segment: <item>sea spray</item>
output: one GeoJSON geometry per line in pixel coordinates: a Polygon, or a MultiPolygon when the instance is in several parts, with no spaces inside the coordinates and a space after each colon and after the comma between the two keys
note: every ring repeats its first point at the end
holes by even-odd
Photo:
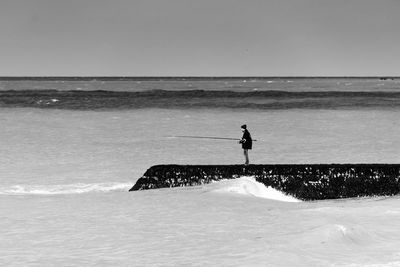
{"type": "Polygon", "coordinates": [[[131,185],[127,183],[113,183],[93,183],[89,184],[83,183],[70,184],[60,185],[15,185],[4,187],[0,187],[0,195],[47,195],[70,194],[78,194],[94,192],[126,191],[131,185]]]}
{"type": "Polygon", "coordinates": [[[238,194],[246,196],[250,196],[262,198],[287,202],[299,202],[301,201],[291,196],[285,194],[277,190],[270,187],[267,187],[261,183],[257,182],[254,177],[246,176],[235,179],[225,180],[214,183],[209,186],[211,192],[222,193],[229,193],[238,194]]]}

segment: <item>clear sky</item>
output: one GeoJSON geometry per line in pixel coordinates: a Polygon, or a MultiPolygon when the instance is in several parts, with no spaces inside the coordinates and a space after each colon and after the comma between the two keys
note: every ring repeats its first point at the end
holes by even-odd
{"type": "Polygon", "coordinates": [[[400,0],[394,0],[0,0],[0,76],[196,76],[376,76],[385,75],[400,76],[400,0]]]}

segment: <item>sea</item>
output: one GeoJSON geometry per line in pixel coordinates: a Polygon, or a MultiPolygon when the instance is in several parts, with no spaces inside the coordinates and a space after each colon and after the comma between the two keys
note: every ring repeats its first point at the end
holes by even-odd
{"type": "Polygon", "coordinates": [[[219,139],[183,138],[178,136],[195,136],[233,138],[241,138],[240,125],[246,124],[255,141],[249,155],[251,164],[328,163],[400,163],[400,78],[380,77],[356,78],[274,77],[35,77],[2,77],[0,84],[0,266],[346,266],[400,266],[400,196],[383,196],[315,201],[302,201],[259,183],[252,177],[224,180],[199,186],[157,189],[132,192],[127,192],[149,167],[158,164],[244,164],[242,148],[236,141],[219,139]]]}

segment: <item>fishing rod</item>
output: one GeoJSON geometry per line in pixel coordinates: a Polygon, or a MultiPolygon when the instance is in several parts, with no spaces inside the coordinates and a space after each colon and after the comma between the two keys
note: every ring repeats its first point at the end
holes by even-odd
{"type": "MultiPolygon", "coordinates": [[[[223,140],[232,140],[239,141],[243,139],[235,138],[230,138],[220,137],[204,136],[193,136],[185,135],[182,135],[178,136],[170,136],[168,137],[175,138],[187,138],[202,139],[206,139],[223,140]]],[[[258,141],[255,139],[251,140],[254,141],[258,141]]]]}

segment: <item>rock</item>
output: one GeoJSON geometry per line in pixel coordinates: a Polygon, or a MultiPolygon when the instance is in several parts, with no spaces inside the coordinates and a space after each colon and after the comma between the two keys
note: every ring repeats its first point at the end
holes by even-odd
{"type": "Polygon", "coordinates": [[[293,196],[299,199],[306,200],[315,200],[345,198],[371,196],[394,195],[398,194],[400,190],[399,180],[400,174],[400,164],[284,164],[276,165],[251,165],[247,166],[241,165],[158,165],[150,167],[129,191],[185,186],[189,186],[205,184],[223,179],[232,179],[244,176],[254,176],[257,181],[293,196]]]}

